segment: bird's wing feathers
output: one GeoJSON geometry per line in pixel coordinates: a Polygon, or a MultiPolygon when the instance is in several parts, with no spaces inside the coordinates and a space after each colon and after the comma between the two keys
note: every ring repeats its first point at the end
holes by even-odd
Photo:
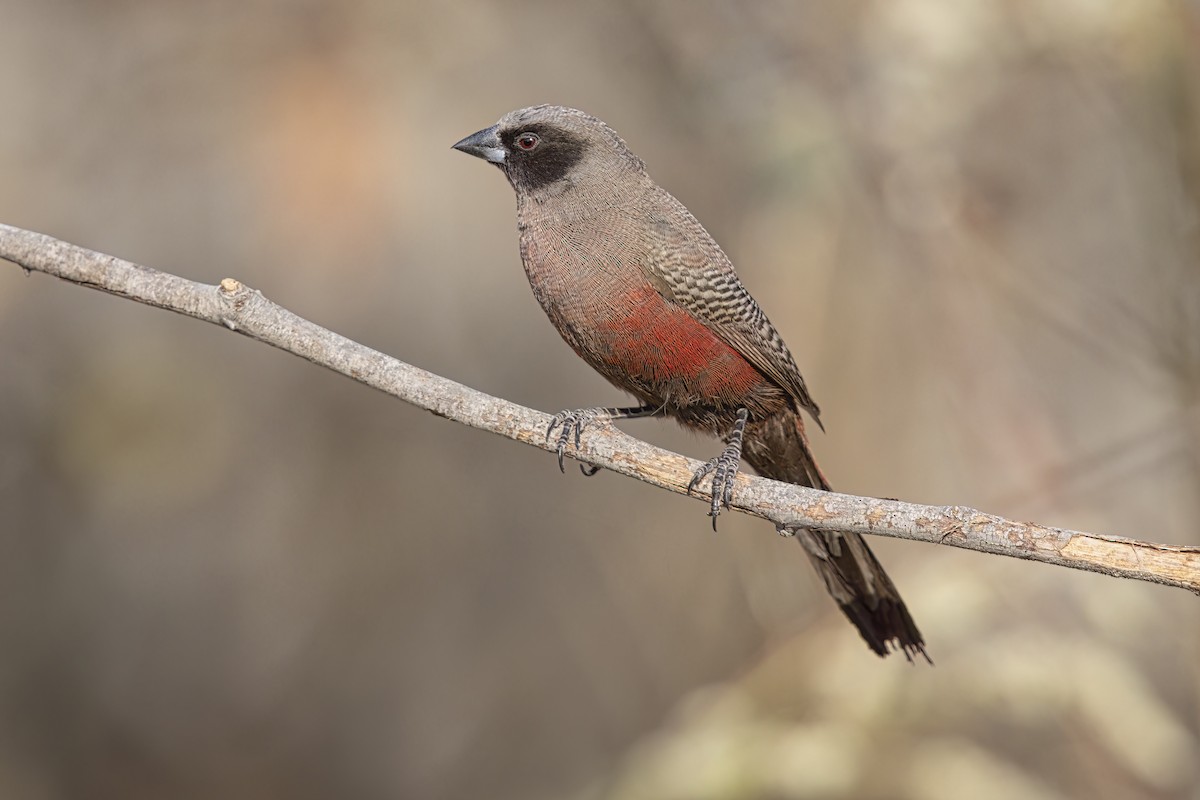
{"type": "Polygon", "coordinates": [[[653,215],[653,224],[647,227],[651,240],[643,251],[649,254],[646,270],[652,282],[662,295],[683,307],[768,377],[791,394],[820,426],[819,409],[809,394],[802,377],[787,346],[758,304],[741,283],[727,257],[716,242],[682,204],[668,195],[669,201],[675,208],[666,213],[653,215]]]}

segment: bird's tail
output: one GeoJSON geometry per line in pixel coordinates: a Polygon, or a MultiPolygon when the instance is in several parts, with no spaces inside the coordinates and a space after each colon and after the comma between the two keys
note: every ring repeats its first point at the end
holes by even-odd
{"type": "MultiPolygon", "coordinates": [[[[827,532],[799,529],[795,537],[804,547],[830,593],[873,651],[881,656],[888,655],[891,645],[901,650],[910,661],[918,653],[927,659],[923,639],[893,583],[862,537],[855,533],[827,532]]],[[[761,476],[829,491],[830,485],[813,458],[799,412],[789,409],[760,422],[751,423],[746,429],[742,456],[761,476]]]]}

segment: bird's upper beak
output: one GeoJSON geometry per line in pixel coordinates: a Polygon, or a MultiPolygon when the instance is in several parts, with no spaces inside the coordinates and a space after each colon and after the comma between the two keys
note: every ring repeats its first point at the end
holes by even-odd
{"type": "Polygon", "coordinates": [[[493,125],[470,135],[453,145],[453,148],[496,164],[504,164],[506,157],[506,151],[503,147],[498,136],[499,125],[493,125]]]}

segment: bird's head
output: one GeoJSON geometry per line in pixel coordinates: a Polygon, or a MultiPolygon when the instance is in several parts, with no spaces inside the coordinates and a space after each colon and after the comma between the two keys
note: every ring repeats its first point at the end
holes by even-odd
{"type": "Polygon", "coordinates": [[[505,115],[494,125],[479,131],[454,144],[453,148],[493,163],[503,170],[517,193],[556,194],[571,186],[587,183],[594,180],[609,181],[627,171],[644,174],[644,163],[631,152],[620,137],[602,121],[581,111],[559,106],[541,105],[513,111],[505,115]]]}

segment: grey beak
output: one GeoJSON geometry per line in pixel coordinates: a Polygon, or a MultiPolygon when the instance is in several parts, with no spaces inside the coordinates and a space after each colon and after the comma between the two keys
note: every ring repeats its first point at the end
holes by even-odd
{"type": "Polygon", "coordinates": [[[505,163],[506,152],[501,143],[498,136],[498,125],[493,125],[470,135],[453,145],[452,148],[497,164],[505,163]]]}

